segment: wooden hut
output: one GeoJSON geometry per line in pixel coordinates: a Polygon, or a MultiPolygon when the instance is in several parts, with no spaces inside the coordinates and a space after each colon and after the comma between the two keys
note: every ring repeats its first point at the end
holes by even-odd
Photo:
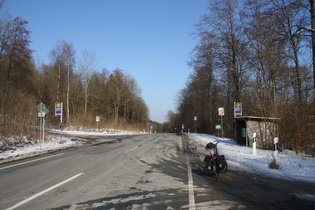
{"type": "Polygon", "coordinates": [[[256,133],[256,142],[257,148],[266,149],[273,149],[273,141],[274,137],[278,137],[278,123],[280,118],[263,117],[249,116],[234,117],[234,127],[235,139],[238,143],[243,144],[247,146],[252,147],[253,139],[253,133],[256,133]]]}

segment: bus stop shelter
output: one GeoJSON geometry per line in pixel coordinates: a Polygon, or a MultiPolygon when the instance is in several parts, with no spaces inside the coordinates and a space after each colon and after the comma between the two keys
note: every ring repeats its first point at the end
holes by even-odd
{"type": "Polygon", "coordinates": [[[252,147],[253,141],[253,134],[256,133],[256,142],[257,148],[266,149],[273,149],[273,141],[274,137],[278,137],[278,123],[280,118],[263,117],[251,116],[241,116],[234,118],[234,130],[235,140],[239,143],[247,146],[252,147]]]}

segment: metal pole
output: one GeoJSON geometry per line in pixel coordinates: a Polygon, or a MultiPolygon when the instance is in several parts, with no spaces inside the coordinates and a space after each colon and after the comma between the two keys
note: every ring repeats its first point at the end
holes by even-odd
{"type": "Polygon", "coordinates": [[[222,115],[221,116],[221,133],[223,139],[223,128],[222,115]]]}
{"type": "Polygon", "coordinates": [[[45,123],[45,117],[43,117],[43,143],[44,141],[44,137],[45,123]]]}
{"type": "Polygon", "coordinates": [[[40,149],[42,149],[42,118],[40,115],[40,149]]]}
{"type": "Polygon", "coordinates": [[[236,135],[237,127],[236,121],[234,118],[234,138],[235,142],[237,139],[236,135]]]}
{"type": "Polygon", "coordinates": [[[256,133],[253,133],[253,155],[256,155],[256,133]]]}
{"type": "Polygon", "coordinates": [[[63,121],[63,102],[61,102],[61,115],[60,120],[61,118],[61,124],[63,121]]]}

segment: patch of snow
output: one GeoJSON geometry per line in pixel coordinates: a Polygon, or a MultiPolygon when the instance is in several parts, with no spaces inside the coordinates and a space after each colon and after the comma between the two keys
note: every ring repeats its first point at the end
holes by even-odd
{"type": "Polygon", "coordinates": [[[22,159],[24,158],[42,154],[46,153],[50,151],[62,149],[68,147],[78,146],[82,144],[81,143],[77,143],[66,137],[64,137],[61,141],[59,136],[58,138],[57,135],[48,135],[45,142],[41,143],[29,143],[22,146],[20,145],[16,145],[8,147],[5,151],[0,151],[0,163],[6,162],[8,161],[22,159]]]}
{"type": "MultiPolygon", "coordinates": [[[[4,140],[11,146],[5,146],[4,151],[0,150],[0,163],[8,162],[9,161],[21,159],[29,157],[46,153],[52,151],[63,149],[69,147],[79,146],[83,143],[79,141],[73,141],[71,137],[63,136],[61,140],[60,130],[45,129],[51,133],[45,136],[46,141],[41,143],[39,140],[35,141],[30,141],[23,137],[23,143],[14,144],[15,141],[13,137],[4,140]]],[[[96,136],[121,135],[129,135],[136,134],[136,132],[125,131],[121,130],[113,129],[100,129],[99,132],[93,130],[87,131],[80,130],[82,131],[78,131],[70,130],[62,131],[63,134],[67,134],[85,136],[98,135],[96,136]]],[[[4,143],[0,141],[0,147],[4,143]]]]}
{"type": "Polygon", "coordinates": [[[311,194],[299,193],[294,193],[294,197],[295,196],[300,199],[306,200],[315,201],[315,195],[311,194]]]}
{"type": "MultiPolygon", "coordinates": [[[[131,131],[127,131],[115,129],[109,128],[102,128],[98,129],[92,128],[88,129],[88,128],[81,127],[77,129],[71,127],[61,132],[65,133],[63,134],[83,135],[97,135],[97,136],[105,134],[106,135],[130,135],[135,134],[138,132],[131,131]]],[[[48,131],[56,133],[60,133],[60,130],[51,129],[47,129],[48,131]]]]}
{"type": "Polygon", "coordinates": [[[293,154],[286,152],[279,152],[277,163],[280,166],[279,169],[271,169],[269,166],[274,159],[273,155],[274,151],[268,150],[256,149],[256,155],[253,155],[253,149],[249,147],[242,146],[238,144],[234,140],[225,138],[219,138],[215,136],[211,135],[203,134],[188,134],[189,138],[193,139],[198,143],[204,145],[210,142],[219,142],[218,147],[217,145],[219,154],[224,155],[227,161],[229,169],[237,171],[243,171],[255,173],[259,173],[261,175],[284,179],[291,179],[302,180],[306,181],[315,182],[315,159],[313,158],[304,157],[293,154]]]}

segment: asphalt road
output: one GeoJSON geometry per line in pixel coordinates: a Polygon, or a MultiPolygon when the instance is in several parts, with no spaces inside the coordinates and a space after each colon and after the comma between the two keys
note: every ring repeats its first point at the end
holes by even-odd
{"type": "Polygon", "coordinates": [[[149,135],[105,137],[94,137],[86,138],[86,143],[83,147],[52,153],[42,156],[0,165],[0,209],[314,209],[315,203],[314,199],[306,196],[314,194],[315,184],[311,183],[278,180],[252,174],[241,173],[236,170],[220,175],[220,182],[214,182],[211,174],[204,171],[202,160],[202,154],[200,149],[204,145],[197,145],[186,138],[173,134],[151,134],[149,135]]]}

